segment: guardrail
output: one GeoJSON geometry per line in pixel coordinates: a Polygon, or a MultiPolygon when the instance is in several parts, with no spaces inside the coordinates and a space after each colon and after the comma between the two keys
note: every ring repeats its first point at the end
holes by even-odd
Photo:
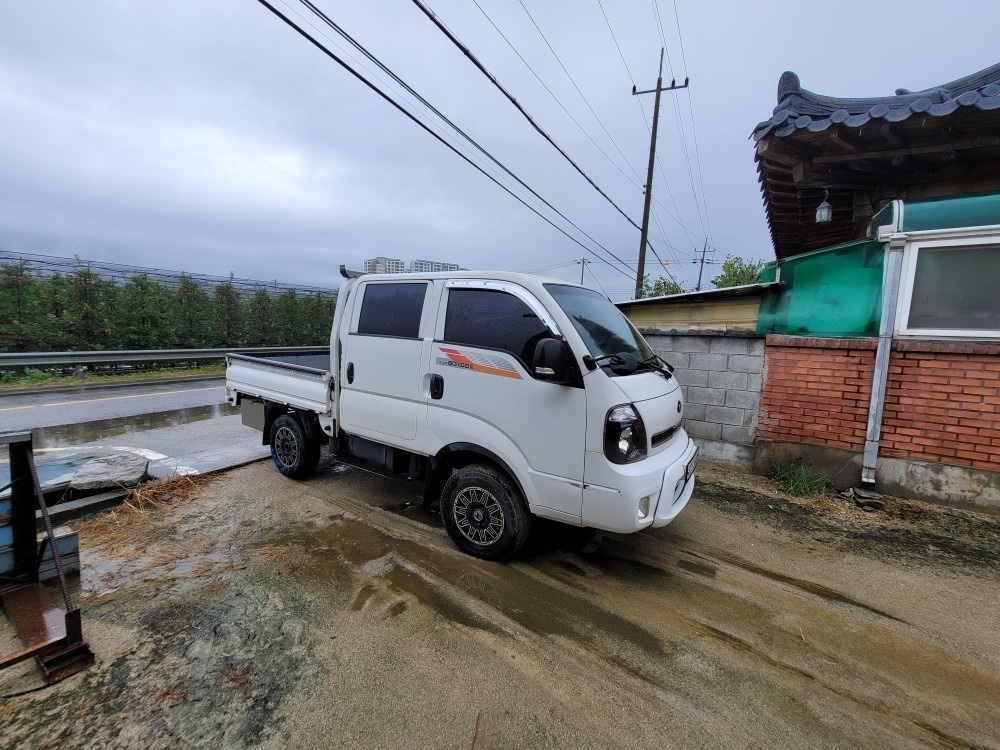
{"type": "Polygon", "coordinates": [[[230,353],[254,355],[307,354],[323,354],[329,352],[329,346],[321,347],[266,347],[244,348],[153,350],[87,351],[75,352],[13,353],[0,353],[0,370],[23,367],[39,368],[44,367],[72,367],[93,364],[119,364],[165,361],[188,361],[221,359],[230,353]]]}

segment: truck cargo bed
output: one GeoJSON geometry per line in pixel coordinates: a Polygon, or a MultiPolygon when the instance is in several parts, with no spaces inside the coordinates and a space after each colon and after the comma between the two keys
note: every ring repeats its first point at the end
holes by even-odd
{"type": "Polygon", "coordinates": [[[230,353],[227,357],[227,399],[234,405],[238,399],[257,398],[320,414],[329,414],[331,407],[331,389],[332,375],[329,370],[329,357],[322,355],[282,355],[270,357],[256,357],[230,353]]]}

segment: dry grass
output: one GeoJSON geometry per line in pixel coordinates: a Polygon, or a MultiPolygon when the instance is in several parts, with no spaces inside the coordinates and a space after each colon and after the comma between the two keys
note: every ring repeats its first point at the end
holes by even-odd
{"type": "Polygon", "coordinates": [[[114,557],[123,547],[135,545],[135,532],[151,523],[158,515],[158,510],[191,501],[200,497],[204,488],[214,480],[213,476],[191,475],[173,477],[165,481],[149,483],[133,489],[119,508],[82,522],[77,529],[81,537],[86,539],[88,543],[107,547],[114,557]]]}

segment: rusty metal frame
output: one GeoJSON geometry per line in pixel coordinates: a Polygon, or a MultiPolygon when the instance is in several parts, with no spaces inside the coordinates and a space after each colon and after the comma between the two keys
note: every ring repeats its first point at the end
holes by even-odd
{"type": "Polygon", "coordinates": [[[35,656],[47,683],[55,682],[78,672],[93,663],[95,657],[83,638],[80,608],[75,606],[69,593],[64,569],[47,506],[38,480],[29,433],[0,434],[0,444],[8,444],[11,470],[11,507],[10,522],[13,538],[13,568],[3,574],[4,583],[0,588],[0,603],[25,646],[11,653],[0,656],[0,670],[35,656]],[[56,570],[64,607],[58,607],[49,591],[39,581],[39,572],[46,543],[49,547],[56,570]],[[36,508],[45,526],[46,535],[41,545],[37,544],[36,523],[36,508]]]}

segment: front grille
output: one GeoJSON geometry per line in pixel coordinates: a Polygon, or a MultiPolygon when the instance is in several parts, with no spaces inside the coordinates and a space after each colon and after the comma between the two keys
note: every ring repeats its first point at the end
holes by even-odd
{"type": "Polygon", "coordinates": [[[651,444],[654,448],[668,441],[680,428],[680,422],[678,424],[666,430],[652,436],[651,444]]]}

